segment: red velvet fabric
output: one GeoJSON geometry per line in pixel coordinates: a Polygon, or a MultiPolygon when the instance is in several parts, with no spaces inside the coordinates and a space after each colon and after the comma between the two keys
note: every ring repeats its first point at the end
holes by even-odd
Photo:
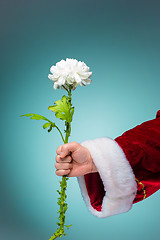
{"type": "Polygon", "coordinates": [[[90,200],[90,202],[93,208],[97,210],[97,211],[101,211],[102,201],[105,194],[104,186],[101,179],[99,175],[99,173],[91,173],[84,176],[87,189],[90,200]]]}
{"type": "MultiPolygon", "coordinates": [[[[126,132],[121,136],[115,139],[115,140],[123,150],[131,166],[136,177],[143,185],[146,193],[146,197],[148,197],[158,190],[160,189],[160,110],[157,113],[156,119],[145,122],[126,132]]],[[[144,196],[144,192],[141,184],[138,184],[138,189],[136,197],[134,203],[138,202],[142,200],[144,196]]]]}
{"type": "MultiPolygon", "coordinates": [[[[156,114],[156,119],[151,120],[143,123],[130,130],[126,131],[123,135],[115,139],[124,152],[131,166],[136,177],[142,184],[137,183],[137,193],[135,198],[134,203],[141,201],[144,197],[143,183],[146,194],[146,197],[148,197],[155,192],[160,189],[160,110],[156,114]]],[[[98,211],[101,211],[101,207],[103,198],[105,194],[104,186],[100,177],[98,173],[94,173],[90,174],[84,175],[86,186],[92,207],[98,211]]]]}

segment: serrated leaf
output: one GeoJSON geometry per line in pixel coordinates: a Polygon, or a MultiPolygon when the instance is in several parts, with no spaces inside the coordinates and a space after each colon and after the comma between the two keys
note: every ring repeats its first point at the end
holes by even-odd
{"type": "Polygon", "coordinates": [[[30,114],[25,114],[20,116],[20,117],[27,116],[25,117],[30,117],[30,119],[41,120],[45,120],[49,122],[50,122],[47,118],[41,115],[32,113],[28,113],[30,114]]]}
{"type": "Polygon", "coordinates": [[[56,117],[61,119],[62,120],[66,120],[65,114],[64,114],[61,112],[56,112],[55,115],[56,117]]]}
{"type": "Polygon", "coordinates": [[[55,112],[55,116],[60,119],[62,120],[66,120],[67,122],[71,122],[70,112],[70,108],[68,104],[66,96],[64,95],[61,100],[55,101],[55,105],[51,106],[48,107],[48,109],[54,112],[55,112]]]}
{"type": "Polygon", "coordinates": [[[43,129],[44,129],[48,128],[51,124],[52,123],[46,123],[43,125],[43,129]]]}

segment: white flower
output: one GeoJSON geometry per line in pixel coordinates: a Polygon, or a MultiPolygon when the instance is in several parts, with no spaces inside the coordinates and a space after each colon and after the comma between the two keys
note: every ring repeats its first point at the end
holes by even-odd
{"type": "Polygon", "coordinates": [[[69,85],[70,86],[74,89],[79,85],[83,86],[82,85],[86,86],[86,85],[91,83],[91,79],[90,78],[92,74],[92,72],[89,72],[89,68],[84,62],[78,61],[75,59],[71,59],[67,58],[65,62],[65,60],[61,60],[61,61],[56,63],[56,66],[52,66],[50,69],[51,74],[48,75],[48,78],[54,82],[54,89],[56,89],[60,87],[69,89],[69,85]]]}

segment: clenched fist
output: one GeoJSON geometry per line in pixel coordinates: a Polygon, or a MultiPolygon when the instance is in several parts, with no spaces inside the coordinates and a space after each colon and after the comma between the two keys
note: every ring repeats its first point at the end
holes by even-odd
{"type": "Polygon", "coordinates": [[[58,147],[56,152],[57,152],[55,168],[57,169],[56,171],[56,175],[61,176],[66,175],[69,177],[75,177],[82,176],[89,173],[93,172],[97,172],[96,166],[95,165],[93,161],[90,153],[88,149],[85,147],[76,142],[72,142],[60,146],[58,147]]]}

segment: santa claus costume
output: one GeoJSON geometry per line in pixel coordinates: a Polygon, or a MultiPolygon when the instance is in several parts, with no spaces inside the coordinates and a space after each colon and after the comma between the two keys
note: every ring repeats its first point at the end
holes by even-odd
{"type": "Polygon", "coordinates": [[[159,110],[155,119],[143,123],[130,130],[126,131],[123,135],[113,140],[109,138],[100,138],[83,142],[82,145],[89,149],[93,160],[97,168],[98,172],[88,174],[77,178],[80,186],[82,195],[87,206],[93,215],[102,218],[108,217],[117,214],[123,213],[131,209],[132,205],[148,197],[160,189],[160,110],[159,110]]]}

